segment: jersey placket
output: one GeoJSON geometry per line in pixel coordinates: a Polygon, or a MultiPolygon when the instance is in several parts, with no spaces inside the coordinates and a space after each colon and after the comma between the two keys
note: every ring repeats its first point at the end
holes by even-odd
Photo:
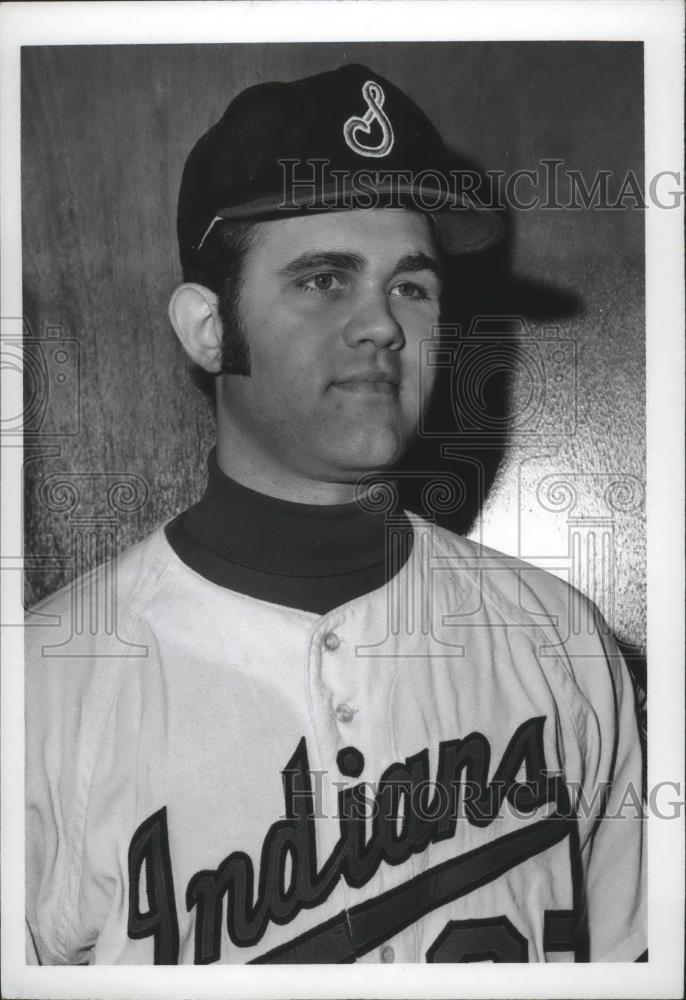
{"type": "MultiPolygon", "coordinates": [[[[387,661],[376,661],[375,665],[359,653],[360,636],[356,601],[325,616],[312,637],[310,659],[311,666],[310,689],[314,704],[313,724],[320,756],[319,765],[325,772],[322,788],[322,811],[325,818],[317,822],[324,825],[317,837],[322,859],[329,856],[340,836],[339,813],[339,794],[361,783],[369,783],[368,794],[375,795],[379,776],[394,757],[391,733],[388,729],[388,712],[379,710],[383,704],[387,709],[391,687],[387,661]],[[375,666],[373,678],[368,672],[375,666]]],[[[388,963],[413,960],[395,940],[391,946],[387,941],[358,957],[360,961],[388,963]]],[[[342,877],[337,888],[347,911],[378,892],[378,874],[360,889],[351,888],[342,877]]],[[[371,822],[367,821],[367,836],[371,835],[371,822]]]]}

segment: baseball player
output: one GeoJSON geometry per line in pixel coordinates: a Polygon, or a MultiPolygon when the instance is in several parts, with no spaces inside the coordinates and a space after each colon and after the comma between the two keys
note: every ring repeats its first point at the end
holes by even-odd
{"type": "Polygon", "coordinates": [[[216,405],[217,439],[202,500],[121,556],[44,602],[27,631],[27,961],[48,964],[636,961],[647,948],[642,878],[641,763],[632,689],[624,663],[595,607],[563,582],[401,510],[390,472],[411,442],[433,384],[420,348],[439,321],[444,261],[453,254],[474,252],[499,239],[500,220],[447,184],[455,163],[432,124],[405,93],[367,67],[348,65],[298,82],[261,84],[241,93],[189,154],[181,186],[177,225],[185,281],[171,296],[171,324],[216,405]],[[102,587],[116,580],[115,618],[94,617],[102,587]]]}

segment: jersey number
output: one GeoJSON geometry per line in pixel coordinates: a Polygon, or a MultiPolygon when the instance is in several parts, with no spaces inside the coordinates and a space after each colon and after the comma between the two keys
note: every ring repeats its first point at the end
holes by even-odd
{"type": "MultiPolygon", "coordinates": [[[[431,963],[460,963],[486,961],[514,963],[528,962],[528,942],[506,916],[449,922],[426,952],[426,962],[431,963]]],[[[577,952],[580,948],[574,911],[562,910],[546,910],[544,916],[543,948],[546,952],[557,951],[577,952]]]]}

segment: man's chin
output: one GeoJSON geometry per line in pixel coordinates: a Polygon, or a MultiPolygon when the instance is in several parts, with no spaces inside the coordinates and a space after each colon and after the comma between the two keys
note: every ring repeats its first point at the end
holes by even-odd
{"type": "Polygon", "coordinates": [[[345,449],[338,458],[337,464],[339,468],[339,482],[355,482],[362,477],[374,472],[386,472],[398,465],[407,449],[409,442],[396,436],[388,436],[381,440],[369,441],[363,446],[345,449]]]}

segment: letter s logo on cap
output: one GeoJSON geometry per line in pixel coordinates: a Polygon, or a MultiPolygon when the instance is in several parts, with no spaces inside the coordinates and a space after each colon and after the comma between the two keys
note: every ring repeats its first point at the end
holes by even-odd
{"type": "Polygon", "coordinates": [[[346,143],[357,154],[368,157],[381,157],[387,155],[392,149],[394,142],[394,134],[389,118],[382,109],[385,101],[385,95],[381,86],[373,81],[366,81],[363,86],[362,93],[368,108],[363,117],[352,116],[344,123],[343,132],[346,143]],[[369,139],[373,123],[377,122],[381,129],[381,141],[376,145],[367,145],[359,139],[360,132],[369,139]]]}

